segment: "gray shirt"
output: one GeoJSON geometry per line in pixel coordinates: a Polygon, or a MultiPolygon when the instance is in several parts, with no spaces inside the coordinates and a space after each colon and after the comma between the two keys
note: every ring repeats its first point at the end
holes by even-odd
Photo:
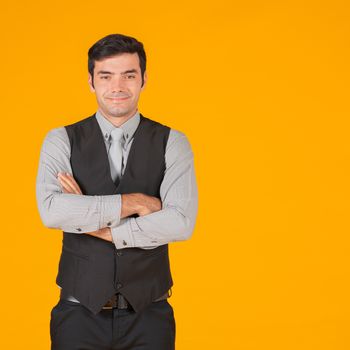
{"type": "MultiPolygon", "coordinates": [[[[120,218],[121,210],[121,194],[112,195],[94,196],[63,193],[62,188],[57,178],[58,172],[67,172],[72,174],[70,159],[70,144],[65,127],[59,127],[51,130],[46,134],[41,148],[38,172],[36,182],[36,197],[40,216],[44,225],[48,227],[78,234],[90,232],[109,226],[111,230],[113,242],[118,250],[130,247],[139,247],[145,249],[151,249],[167,243],[189,239],[193,233],[198,207],[198,195],[195,175],[193,154],[189,141],[183,132],[171,128],[166,148],[165,157],[166,168],[160,190],[162,206],[161,210],[144,216],[120,218]]],[[[133,116],[120,126],[124,132],[122,175],[123,174],[134,135],[140,120],[140,115],[138,111],[133,116]]],[[[96,118],[103,134],[108,154],[110,143],[110,134],[115,126],[110,122],[97,109],[96,118]]]]}

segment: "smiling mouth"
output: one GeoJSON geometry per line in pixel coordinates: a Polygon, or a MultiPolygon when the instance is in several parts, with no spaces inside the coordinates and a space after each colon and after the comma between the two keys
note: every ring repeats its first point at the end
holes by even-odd
{"type": "Polygon", "coordinates": [[[106,98],[112,101],[123,101],[129,98],[130,97],[123,97],[119,98],[106,98]]]}

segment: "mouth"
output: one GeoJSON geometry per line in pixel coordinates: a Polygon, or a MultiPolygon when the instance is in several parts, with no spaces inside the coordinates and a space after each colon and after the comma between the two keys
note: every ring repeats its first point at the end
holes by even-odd
{"type": "Polygon", "coordinates": [[[113,102],[121,102],[126,100],[130,98],[131,97],[122,97],[118,98],[106,98],[109,100],[113,102]]]}

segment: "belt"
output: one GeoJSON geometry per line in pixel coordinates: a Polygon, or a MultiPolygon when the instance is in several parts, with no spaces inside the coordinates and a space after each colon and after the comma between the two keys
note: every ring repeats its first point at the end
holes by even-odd
{"type": "MultiPolygon", "coordinates": [[[[102,308],[103,309],[111,309],[115,308],[122,309],[127,309],[131,307],[130,303],[129,303],[123,295],[119,293],[117,293],[112,296],[102,308]]],[[[171,289],[164,294],[160,297],[154,300],[153,302],[164,300],[171,296],[171,289]]],[[[73,301],[77,302],[75,298],[73,296],[69,296],[69,295],[63,297],[61,294],[61,298],[66,300],[73,301]]]]}
{"type": "MultiPolygon", "coordinates": [[[[101,308],[103,309],[114,309],[112,308],[125,309],[130,308],[130,304],[122,294],[116,293],[118,294],[114,294],[111,299],[109,299],[107,303],[101,308]]],[[[153,301],[154,302],[155,302],[167,299],[170,295],[168,290],[165,294],[153,301]]]]}

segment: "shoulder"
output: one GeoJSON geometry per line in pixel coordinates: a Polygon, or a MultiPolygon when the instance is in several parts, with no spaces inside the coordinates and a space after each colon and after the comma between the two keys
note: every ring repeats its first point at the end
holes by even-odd
{"type": "Polygon", "coordinates": [[[48,131],[45,136],[44,139],[44,143],[56,143],[54,144],[61,143],[65,143],[68,139],[66,130],[64,126],[59,126],[61,127],[54,128],[48,131]]]}
{"type": "Polygon", "coordinates": [[[70,146],[68,136],[65,127],[61,126],[56,128],[55,128],[48,131],[45,136],[43,142],[42,147],[42,151],[48,153],[48,154],[60,152],[60,151],[69,154],[70,150],[70,146]]]}
{"type": "Polygon", "coordinates": [[[170,129],[170,131],[165,153],[166,173],[171,169],[176,172],[181,171],[184,169],[188,169],[194,161],[194,157],[191,145],[185,133],[179,130],[175,129],[170,129]]]}
{"type": "Polygon", "coordinates": [[[167,143],[166,152],[170,152],[169,151],[178,153],[185,152],[191,152],[192,154],[192,150],[191,145],[187,136],[184,132],[176,129],[171,128],[169,134],[168,142],[167,143]]]}
{"type": "Polygon", "coordinates": [[[65,150],[70,149],[70,144],[68,132],[72,129],[74,129],[77,127],[82,126],[90,122],[93,118],[95,114],[86,117],[75,122],[67,125],[54,128],[48,131],[44,137],[43,146],[44,149],[49,149],[53,147],[57,147],[65,150]]]}

